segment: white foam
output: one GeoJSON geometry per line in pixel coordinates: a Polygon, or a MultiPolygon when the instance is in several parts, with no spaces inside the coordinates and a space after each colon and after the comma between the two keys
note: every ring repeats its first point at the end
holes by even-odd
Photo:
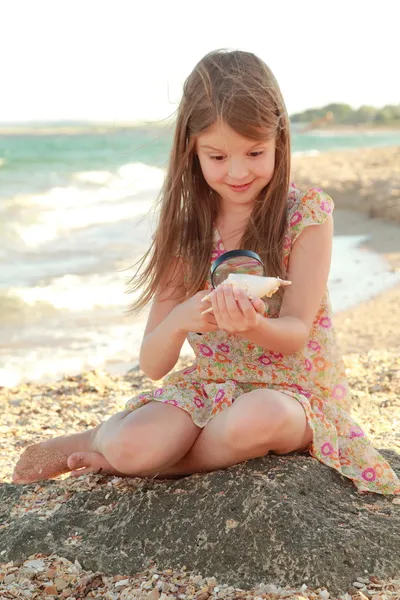
{"type": "Polygon", "coordinates": [[[86,172],[79,172],[74,174],[73,177],[76,181],[93,184],[100,185],[105,185],[109,183],[113,176],[111,172],[107,171],[90,171],[86,172]]]}
{"type": "Polygon", "coordinates": [[[333,255],[328,285],[333,313],[345,310],[369,299],[400,282],[400,273],[392,272],[387,262],[379,255],[360,246],[370,238],[367,234],[357,236],[334,236],[333,243],[333,255]]]}
{"type": "Polygon", "coordinates": [[[26,214],[31,211],[34,222],[27,225],[27,218],[9,222],[10,230],[14,229],[25,246],[35,249],[73,230],[82,229],[92,225],[117,222],[130,219],[147,213],[157,197],[164,178],[164,170],[139,163],[125,164],[117,170],[116,174],[105,172],[79,172],[73,177],[78,181],[96,181],[100,187],[88,188],[71,185],[64,187],[54,187],[43,194],[37,194],[21,197],[17,199],[26,214]]]}
{"type": "Polygon", "coordinates": [[[125,286],[129,278],[125,272],[117,272],[112,275],[91,275],[87,276],[67,275],[53,279],[50,284],[32,287],[13,287],[8,290],[9,297],[17,297],[27,304],[32,306],[39,302],[45,302],[57,309],[73,311],[81,311],[90,310],[96,307],[118,306],[125,307],[134,299],[134,295],[125,294],[125,286]]]}
{"type": "Polygon", "coordinates": [[[321,152],[315,149],[309,149],[311,150],[299,151],[293,152],[292,155],[296,157],[307,156],[309,156],[314,157],[319,155],[320,153],[321,152]]]}

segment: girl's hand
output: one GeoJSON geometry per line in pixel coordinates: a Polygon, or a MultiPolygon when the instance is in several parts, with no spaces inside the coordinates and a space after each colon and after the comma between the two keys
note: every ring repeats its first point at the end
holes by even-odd
{"type": "Polygon", "coordinates": [[[211,312],[205,315],[201,315],[205,307],[205,303],[201,303],[201,299],[209,293],[210,291],[202,290],[174,308],[173,312],[176,319],[177,326],[177,330],[187,333],[189,332],[206,333],[217,330],[218,328],[215,316],[211,312]]]}
{"type": "Polygon", "coordinates": [[[229,333],[241,333],[256,328],[259,324],[260,320],[265,312],[265,306],[261,299],[255,298],[250,301],[246,293],[239,288],[234,289],[229,285],[220,285],[211,293],[211,303],[218,328],[229,333]]]}

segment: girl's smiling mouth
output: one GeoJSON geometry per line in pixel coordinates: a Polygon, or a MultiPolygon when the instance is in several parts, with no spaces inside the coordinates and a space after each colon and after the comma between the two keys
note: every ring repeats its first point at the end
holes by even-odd
{"type": "Polygon", "coordinates": [[[250,188],[254,180],[247,184],[241,185],[234,185],[226,184],[234,191],[240,192],[245,191],[250,188]]]}

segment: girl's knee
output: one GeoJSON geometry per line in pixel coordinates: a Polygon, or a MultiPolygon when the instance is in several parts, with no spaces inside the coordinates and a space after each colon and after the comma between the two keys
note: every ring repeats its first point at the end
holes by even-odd
{"type": "Polygon", "coordinates": [[[131,474],[133,469],[140,464],[141,455],[144,453],[143,442],[143,437],[140,431],[135,429],[127,430],[122,427],[116,429],[103,440],[102,447],[102,453],[107,460],[114,468],[122,473],[131,474]]]}
{"type": "Polygon", "coordinates": [[[269,441],[275,437],[277,432],[286,427],[290,418],[290,411],[288,406],[266,390],[261,392],[257,390],[239,397],[232,407],[231,412],[227,421],[225,434],[227,442],[236,448],[255,450],[259,449],[261,455],[267,453],[269,441]]]}
{"type": "Polygon", "coordinates": [[[153,414],[143,415],[151,411],[143,411],[142,415],[138,415],[139,411],[147,407],[147,405],[130,414],[132,418],[121,420],[119,424],[103,443],[103,453],[105,457],[116,470],[134,476],[152,476],[157,472],[179,461],[182,456],[188,452],[200,431],[192,422],[188,415],[188,419],[182,418],[182,411],[178,408],[176,413],[169,411],[168,418],[160,405],[156,406],[153,414]]]}

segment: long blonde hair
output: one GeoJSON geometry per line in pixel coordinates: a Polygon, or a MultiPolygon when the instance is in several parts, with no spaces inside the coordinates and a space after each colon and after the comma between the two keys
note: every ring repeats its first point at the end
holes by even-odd
{"type": "Polygon", "coordinates": [[[275,138],[275,167],[271,182],[259,193],[239,246],[257,252],[263,260],[268,275],[284,277],[283,247],[286,224],[286,206],[290,182],[290,122],[279,86],[271,70],[262,60],[250,52],[240,51],[215,50],[200,60],[184,83],[183,94],[178,110],[172,147],[165,179],[158,199],[159,215],[158,225],[149,249],[136,264],[137,270],[130,282],[130,292],[142,291],[130,309],[136,314],[154,297],[174,257],[182,257],[185,265],[187,298],[203,289],[209,273],[213,242],[213,229],[218,213],[218,197],[204,179],[195,148],[196,137],[220,119],[242,136],[258,141],[275,138]]]}

